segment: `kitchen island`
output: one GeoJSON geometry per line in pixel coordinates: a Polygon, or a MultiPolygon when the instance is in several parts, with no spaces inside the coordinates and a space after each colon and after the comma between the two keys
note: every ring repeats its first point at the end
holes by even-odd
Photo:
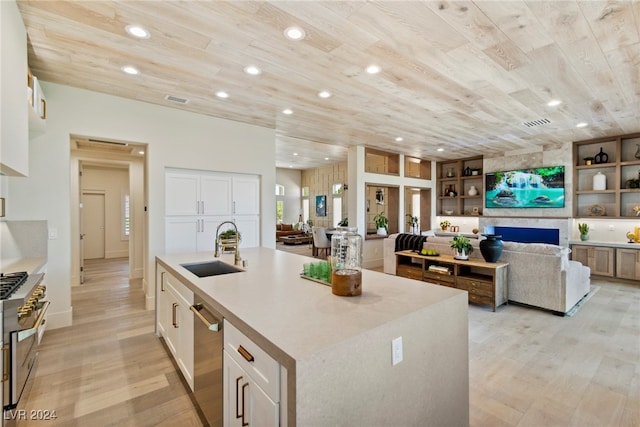
{"type": "MultiPolygon", "coordinates": [[[[214,260],[212,253],[172,254],[157,257],[157,266],[165,270],[219,312],[234,326],[280,364],[286,374],[280,389],[282,411],[280,421],[282,426],[469,426],[468,337],[467,292],[366,270],[362,274],[363,295],[356,297],[340,297],[332,294],[330,287],[300,278],[303,263],[318,260],[268,248],[242,249],[242,258],[248,261],[244,272],[199,278],[180,265],[214,260]],[[399,363],[392,365],[392,340],[402,337],[399,363]]],[[[225,254],[220,259],[232,265],[234,256],[225,254]]]]}

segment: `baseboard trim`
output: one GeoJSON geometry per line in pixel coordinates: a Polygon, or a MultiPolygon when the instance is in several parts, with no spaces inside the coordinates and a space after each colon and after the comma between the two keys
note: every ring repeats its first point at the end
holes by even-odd
{"type": "Polygon", "coordinates": [[[50,312],[47,313],[47,329],[55,329],[65,327],[72,326],[72,317],[73,309],[71,306],[68,311],[58,312],[54,313],[50,312]]]}

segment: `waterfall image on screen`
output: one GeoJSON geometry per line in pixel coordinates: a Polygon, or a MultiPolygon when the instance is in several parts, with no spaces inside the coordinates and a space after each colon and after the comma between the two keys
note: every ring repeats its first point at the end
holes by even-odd
{"type": "Polygon", "coordinates": [[[487,173],[485,184],[485,208],[561,208],[565,206],[564,166],[556,166],[487,173]]]}

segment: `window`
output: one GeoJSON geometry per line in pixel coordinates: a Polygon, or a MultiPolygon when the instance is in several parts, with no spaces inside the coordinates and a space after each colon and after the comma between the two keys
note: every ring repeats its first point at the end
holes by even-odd
{"type": "Polygon", "coordinates": [[[341,195],[343,192],[343,184],[339,183],[337,184],[333,184],[332,193],[334,195],[341,195]]]}
{"type": "Polygon", "coordinates": [[[283,185],[277,184],[275,186],[275,195],[278,196],[284,196],[285,194],[285,188],[283,185]]]}
{"type": "Polygon", "coordinates": [[[307,186],[303,187],[302,186],[301,192],[301,196],[304,197],[309,197],[309,187],[307,186]]]}
{"type": "Polygon", "coordinates": [[[281,200],[277,200],[276,203],[276,221],[278,222],[282,222],[283,220],[283,201],[281,200]]]}
{"type": "Polygon", "coordinates": [[[129,194],[123,193],[122,197],[121,210],[121,240],[128,240],[130,235],[131,222],[130,213],[130,199],[129,194]]]}

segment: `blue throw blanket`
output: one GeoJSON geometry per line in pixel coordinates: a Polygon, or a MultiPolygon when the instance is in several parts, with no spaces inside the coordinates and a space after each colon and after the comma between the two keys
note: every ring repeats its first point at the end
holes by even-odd
{"type": "Polygon", "coordinates": [[[395,244],[395,252],[406,250],[415,250],[419,251],[422,249],[423,243],[427,240],[427,236],[418,235],[405,233],[401,233],[396,237],[395,244]]]}

